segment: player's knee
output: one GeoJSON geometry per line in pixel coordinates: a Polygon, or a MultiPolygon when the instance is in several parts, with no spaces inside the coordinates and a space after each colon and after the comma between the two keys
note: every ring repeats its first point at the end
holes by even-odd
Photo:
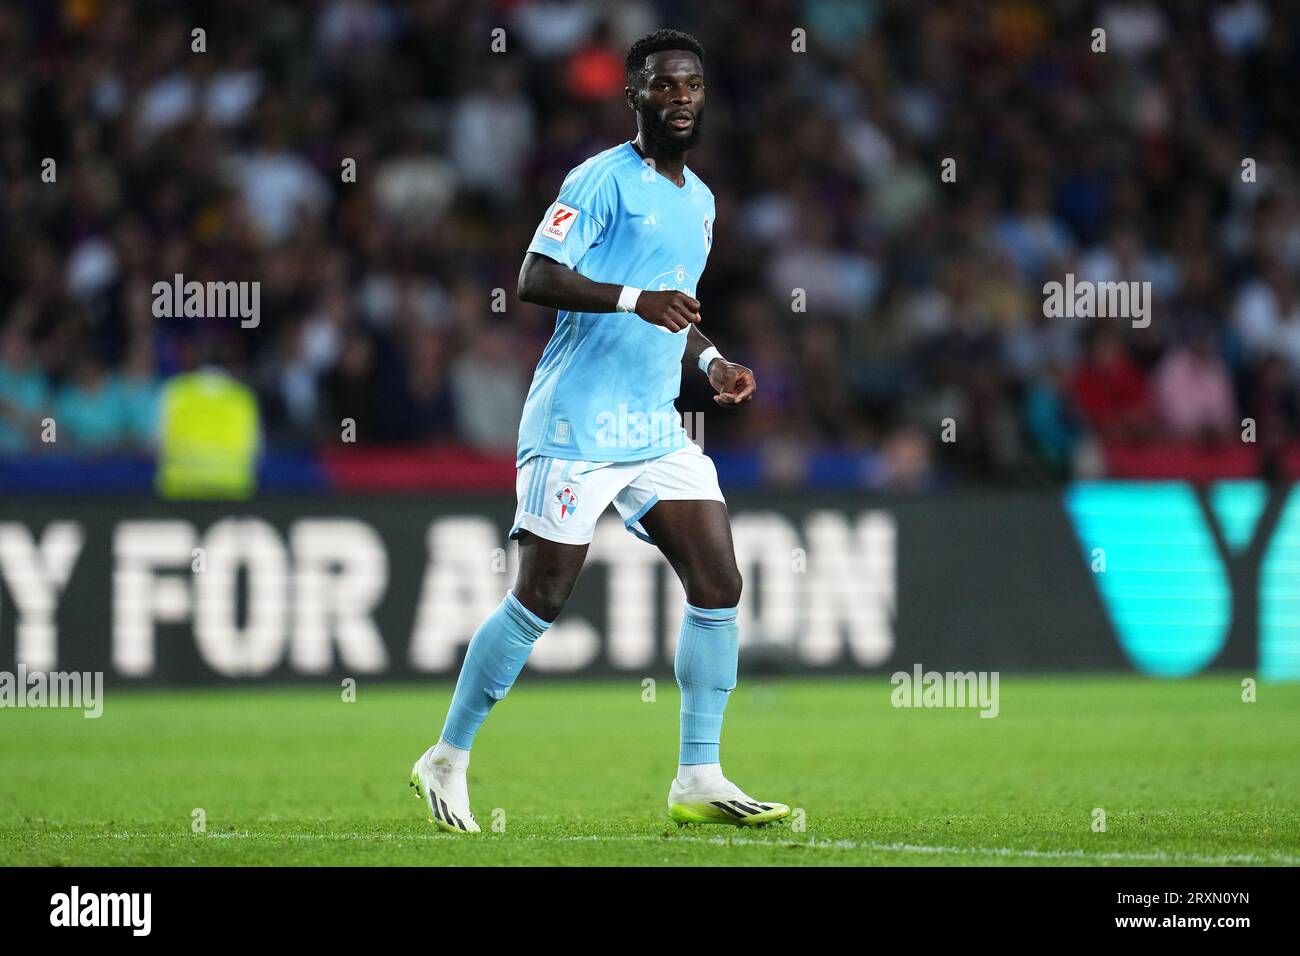
{"type": "Polygon", "coordinates": [[[571,590],[571,585],[558,579],[545,579],[538,582],[533,582],[516,587],[515,592],[516,599],[528,610],[547,622],[553,622],[563,610],[571,590]]]}
{"type": "Polygon", "coordinates": [[[692,581],[691,593],[688,599],[694,606],[706,608],[728,608],[738,606],[742,590],[742,577],[738,569],[733,566],[729,568],[716,568],[692,581]]]}

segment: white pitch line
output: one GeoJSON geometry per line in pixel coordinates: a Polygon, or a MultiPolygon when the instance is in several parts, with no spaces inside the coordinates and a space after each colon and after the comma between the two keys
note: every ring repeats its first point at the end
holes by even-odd
{"type": "Polygon", "coordinates": [[[1300,864],[1300,857],[1272,853],[1262,854],[1202,855],[1169,853],[1162,851],[1146,852],[1018,849],[1003,847],[962,847],[870,842],[839,839],[779,840],[770,841],[745,837],[724,837],[672,836],[668,838],[630,835],[591,835],[562,837],[536,837],[532,839],[604,842],[628,841],[669,843],[686,842],[719,845],[744,845],[831,850],[865,850],[936,855],[947,854],[1055,859],[1156,861],[1165,862],[1214,864],[1259,863],[1300,864]]]}
{"type": "MultiPolygon", "coordinates": [[[[823,850],[863,850],[932,855],[993,856],[1011,858],[1077,860],[1084,862],[1096,860],[1218,865],[1261,864],[1300,865],[1300,857],[1279,853],[1208,855],[1170,853],[1163,851],[1148,852],[1020,849],[1004,847],[964,847],[859,841],[843,839],[759,839],[745,836],[643,835],[612,835],[595,834],[563,836],[526,835],[522,842],[562,843],[567,842],[628,842],[665,844],[684,843],[722,846],[750,846],[823,850]]],[[[195,834],[197,839],[311,840],[383,842],[462,839],[459,835],[445,833],[383,834],[369,836],[360,834],[258,833],[244,832],[195,834]]],[[[118,832],[104,835],[114,839],[155,839],[168,833],[118,832]]],[[[45,835],[64,839],[85,838],[87,834],[58,833],[45,835]]]]}

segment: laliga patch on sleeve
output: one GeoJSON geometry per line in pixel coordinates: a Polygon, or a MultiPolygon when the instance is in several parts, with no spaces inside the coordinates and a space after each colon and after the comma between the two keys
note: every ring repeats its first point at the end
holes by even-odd
{"type": "Polygon", "coordinates": [[[548,214],[548,219],[542,231],[542,235],[560,242],[564,241],[571,227],[579,214],[578,210],[561,203],[556,202],[548,214]]]}

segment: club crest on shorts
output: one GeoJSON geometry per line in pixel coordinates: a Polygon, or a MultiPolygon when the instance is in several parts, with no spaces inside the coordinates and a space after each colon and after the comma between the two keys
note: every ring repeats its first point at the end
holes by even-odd
{"type": "Polygon", "coordinates": [[[576,494],[568,484],[555,494],[559,509],[559,519],[563,520],[576,511],[576,494]]]}

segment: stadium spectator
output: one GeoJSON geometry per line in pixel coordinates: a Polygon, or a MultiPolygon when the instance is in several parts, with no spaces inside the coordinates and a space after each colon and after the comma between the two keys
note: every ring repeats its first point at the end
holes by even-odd
{"type": "Polygon", "coordinates": [[[1157,366],[1154,377],[1154,395],[1158,414],[1167,432],[1175,438],[1203,440],[1209,442],[1223,441],[1237,426],[1237,417],[1232,385],[1228,371],[1216,352],[1213,330],[1205,327],[1192,330],[1188,342],[1169,351],[1157,366]]]}
{"type": "Polygon", "coordinates": [[[528,389],[530,369],[519,359],[520,343],[503,328],[486,326],[472,331],[467,348],[450,364],[450,388],[457,432],[472,447],[489,453],[512,454],[515,448],[519,423],[528,389]]]}
{"type": "Polygon", "coordinates": [[[1300,435],[1300,392],[1289,377],[1285,362],[1279,356],[1267,356],[1262,360],[1256,373],[1249,377],[1242,408],[1247,418],[1255,425],[1257,440],[1267,448],[1277,450],[1300,435]]]}
{"type": "Polygon", "coordinates": [[[1142,439],[1155,433],[1155,411],[1149,382],[1143,370],[1132,357],[1121,333],[1106,323],[1114,320],[1101,320],[1091,329],[1086,355],[1074,373],[1071,385],[1072,396],[1090,429],[1103,438],[1142,439]]]}
{"type": "Polygon", "coordinates": [[[130,421],[128,411],[114,374],[93,354],[82,354],[74,363],[69,377],[59,388],[55,397],[56,442],[66,442],[68,446],[78,451],[101,452],[110,450],[128,441],[130,421]]]}
{"type": "Polygon", "coordinates": [[[35,355],[25,329],[16,322],[0,337],[0,452],[7,454],[20,453],[32,447],[39,432],[39,418],[48,407],[50,384],[35,355]]]}

